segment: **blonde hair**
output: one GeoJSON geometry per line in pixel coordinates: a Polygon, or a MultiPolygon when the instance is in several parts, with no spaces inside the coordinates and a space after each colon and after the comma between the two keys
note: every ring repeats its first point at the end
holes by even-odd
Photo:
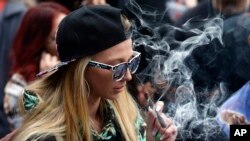
{"type": "Polygon", "coordinates": [[[131,30],[131,26],[132,26],[130,21],[129,20],[126,16],[127,15],[121,14],[121,22],[124,28],[124,29],[125,32],[129,32],[131,30]]]}
{"type": "MultiPolygon", "coordinates": [[[[27,88],[37,94],[39,98],[39,104],[32,111],[25,114],[24,122],[14,139],[16,141],[25,141],[31,138],[37,140],[35,139],[43,138],[49,136],[55,136],[58,141],[65,141],[63,140],[72,141],[92,141],[92,137],[90,129],[90,116],[89,116],[87,100],[88,94],[88,89],[84,75],[84,71],[88,63],[89,58],[84,58],[82,59],[71,63],[71,64],[60,69],[55,73],[45,78],[36,81],[27,88]]],[[[128,93],[119,95],[118,99],[114,100],[113,101],[109,100],[114,109],[115,115],[124,137],[126,141],[133,141],[137,140],[137,136],[135,126],[135,121],[139,113],[136,104],[128,93]]]]}

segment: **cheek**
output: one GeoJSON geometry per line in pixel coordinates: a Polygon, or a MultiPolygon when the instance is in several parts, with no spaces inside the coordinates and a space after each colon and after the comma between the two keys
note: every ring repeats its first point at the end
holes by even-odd
{"type": "Polygon", "coordinates": [[[111,72],[107,70],[103,70],[94,68],[87,68],[85,72],[85,77],[89,85],[90,89],[90,93],[93,94],[101,96],[106,93],[112,90],[113,88],[113,84],[111,72]]]}

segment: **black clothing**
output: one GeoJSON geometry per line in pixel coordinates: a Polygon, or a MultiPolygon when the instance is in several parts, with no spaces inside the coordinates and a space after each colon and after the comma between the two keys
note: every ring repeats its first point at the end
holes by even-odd
{"type": "Polygon", "coordinates": [[[198,19],[204,19],[213,17],[218,16],[218,15],[224,19],[241,14],[247,11],[243,11],[239,13],[229,14],[224,14],[214,8],[212,4],[212,0],[204,0],[201,2],[195,7],[189,10],[178,20],[174,23],[175,26],[180,27],[187,21],[191,19],[191,18],[198,19]]]}
{"type": "Polygon", "coordinates": [[[197,5],[197,6],[185,12],[187,13],[183,14],[181,18],[174,23],[175,26],[179,27],[185,23],[187,21],[192,18],[204,19],[209,17],[213,17],[216,16],[216,12],[214,10],[212,6],[211,0],[205,0],[201,2],[197,5]]]}

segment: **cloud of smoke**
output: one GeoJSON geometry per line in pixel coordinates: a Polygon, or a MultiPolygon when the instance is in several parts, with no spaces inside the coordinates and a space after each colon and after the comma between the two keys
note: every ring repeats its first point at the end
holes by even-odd
{"type": "Polygon", "coordinates": [[[196,66],[195,62],[185,62],[195,49],[203,47],[205,45],[209,45],[212,41],[217,40],[219,44],[223,45],[222,37],[223,21],[221,18],[217,17],[196,21],[191,20],[184,24],[182,28],[178,28],[164,22],[164,15],[166,11],[159,15],[160,12],[156,9],[148,11],[148,8],[144,8],[145,5],[140,5],[134,1],[130,1],[127,8],[135,15],[137,22],[133,28],[134,42],[135,49],[142,50],[144,53],[146,60],[145,60],[148,64],[146,68],[138,74],[138,76],[142,82],[149,78],[155,87],[157,88],[158,100],[165,100],[166,103],[167,115],[173,119],[178,128],[178,138],[182,140],[194,139],[205,140],[210,140],[210,137],[216,136],[220,130],[215,120],[218,110],[218,104],[225,98],[226,92],[223,83],[218,82],[217,88],[210,91],[209,89],[205,89],[201,92],[197,93],[194,87],[192,78],[193,70],[196,66]],[[176,34],[181,33],[186,36],[184,40],[176,40],[176,34]],[[186,65],[190,63],[192,67],[186,65]]]}

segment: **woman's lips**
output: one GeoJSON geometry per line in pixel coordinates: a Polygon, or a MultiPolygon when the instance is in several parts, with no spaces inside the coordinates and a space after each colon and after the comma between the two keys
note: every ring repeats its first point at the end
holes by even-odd
{"type": "Polygon", "coordinates": [[[114,87],[114,89],[120,89],[124,87],[125,86],[116,86],[118,87],[114,87]]]}
{"type": "Polygon", "coordinates": [[[118,92],[122,92],[124,90],[124,86],[120,86],[118,87],[114,87],[114,90],[118,92]]]}

